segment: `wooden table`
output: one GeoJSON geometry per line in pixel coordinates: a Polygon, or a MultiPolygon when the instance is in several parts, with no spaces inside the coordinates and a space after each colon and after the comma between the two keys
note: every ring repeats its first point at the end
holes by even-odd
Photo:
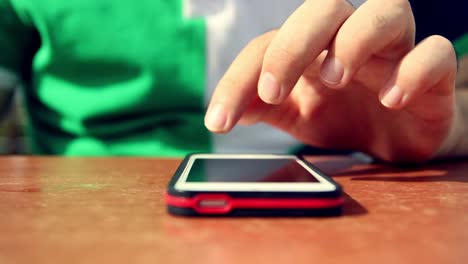
{"type": "Polygon", "coordinates": [[[340,217],[310,218],[184,218],[171,216],[166,213],[163,197],[166,184],[181,160],[174,159],[121,158],[2,157],[0,161],[0,263],[253,263],[468,263],[468,161],[435,164],[417,168],[391,168],[380,165],[370,165],[348,157],[316,157],[309,159],[341,183],[347,194],[344,215],[340,217]]]}

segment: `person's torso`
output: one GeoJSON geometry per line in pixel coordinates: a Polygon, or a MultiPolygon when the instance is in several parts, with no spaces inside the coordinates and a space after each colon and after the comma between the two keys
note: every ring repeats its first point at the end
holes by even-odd
{"type": "Polygon", "coordinates": [[[279,27],[291,13],[303,1],[266,1],[230,0],[220,1],[198,0],[180,1],[76,0],[65,1],[43,0],[28,1],[16,0],[16,8],[25,20],[37,29],[41,44],[33,60],[33,78],[25,93],[28,104],[35,150],[42,153],[85,154],[97,155],[109,154],[178,155],[193,151],[238,152],[286,152],[298,143],[286,134],[263,124],[247,127],[236,127],[233,132],[226,135],[213,135],[203,127],[203,118],[206,105],[217,82],[240,50],[252,39],[265,32],[279,27]]]}

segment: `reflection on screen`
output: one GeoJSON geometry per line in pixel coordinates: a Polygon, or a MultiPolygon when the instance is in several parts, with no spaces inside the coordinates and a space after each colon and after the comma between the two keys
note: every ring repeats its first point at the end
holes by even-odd
{"type": "Polygon", "coordinates": [[[204,159],[196,159],[193,164],[187,178],[187,182],[319,182],[316,178],[296,161],[291,159],[204,159]]]}

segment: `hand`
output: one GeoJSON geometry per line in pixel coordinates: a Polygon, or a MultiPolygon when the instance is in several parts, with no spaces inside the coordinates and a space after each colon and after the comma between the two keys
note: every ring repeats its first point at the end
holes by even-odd
{"type": "Polygon", "coordinates": [[[447,136],[454,116],[454,82],[456,74],[456,58],[451,42],[440,36],[431,36],[414,47],[414,20],[409,3],[405,0],[369,0],[356,10],[345,0],[315,0],[305,2],[293,13],[279,30],[262,35],[246,46],[233,63],[219,83],[213,95],[205,120],[206,127],[214,132],[223,133],[230,131],[238,122],[245,124],[265,122],[286,131],[304,143],[316,146],[362,151],[388,161],[422,161],[431,158],[447,136]]]}

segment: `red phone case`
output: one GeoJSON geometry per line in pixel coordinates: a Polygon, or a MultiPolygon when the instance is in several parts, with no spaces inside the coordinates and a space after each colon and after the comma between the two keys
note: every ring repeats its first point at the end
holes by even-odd
{"type": "Polygon", "coordinates": [[[183,191],[175,189],[175,184],[181,175],[189,160],[191,155],[188,155],[182,162],[170,181],[167,191],[165,195],[165,199],[169,213],[177,215],[194,216],[201,215],[220,216],[227,215],[246,216],[253,215],[270,215],[274,216],[283,215],[305,216],[316,215],[337,215],[341,213],[341,208],[344,201],[342,197],[342,188],[335,182],[303,159],[304,163],[336,186],[335,190],[331,191],[297,192],[259,192],[231,191],[227,192],[201,191],[183,191]]]}

